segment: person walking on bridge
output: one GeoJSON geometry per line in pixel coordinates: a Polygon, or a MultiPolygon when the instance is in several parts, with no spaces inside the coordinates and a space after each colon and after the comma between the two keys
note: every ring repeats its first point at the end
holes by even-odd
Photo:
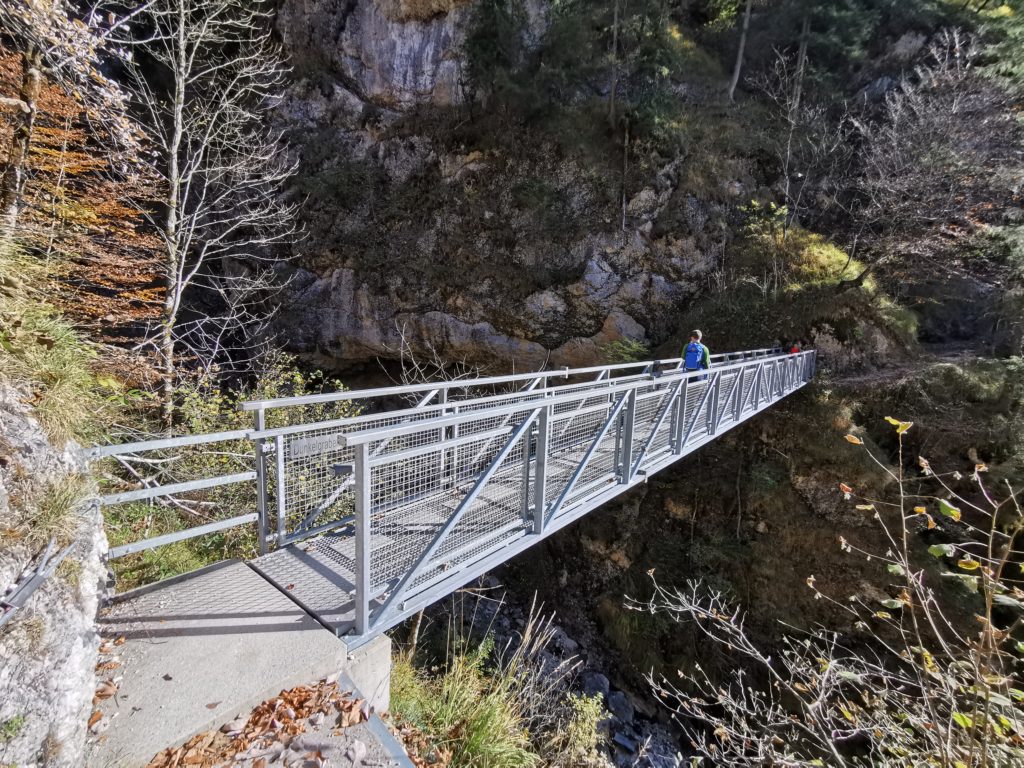
{"type": "Polygon", "coordinates": [[[694,371],[702,369],[706,370],[710,368],[710,352],[707,346],[702,343],[702,332],[698,330],[691,331],[689,343],[685,346],[682,356],[684,360],[684,367],[686,371],[694,371]]]}

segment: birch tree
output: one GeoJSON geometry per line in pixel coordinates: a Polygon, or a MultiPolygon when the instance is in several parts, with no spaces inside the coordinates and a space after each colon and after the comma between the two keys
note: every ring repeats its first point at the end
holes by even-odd
{"type": "Polygon", "coordinates": [[[746,0],[742,20],[740,37],[737,50],[737,54],[729,86],[728,93],[730,102],[734,102],[735,92],[739,82],[742,70],[746,45],[748,36],[752,6],[752,0],[746,0]]]}
{"type": "Polygon", "coordinates": [[[157,348],[162,368],[162,395],[164,424],[172,423],[175,380],[182,359],[208,372],[225,365],[246,366],[257,351],[269,315],[264,309],[268,292],[274,290],[280,249],[295,232],[295,206],[283,201],[284,186],[295,168],[284,156],[280,135],[265,127],[287,73],[279,47],[271,41],[271,6],[262,0],[153,0],[126,41],[133,51],[132,84],[138,117],[148,134],[161,182],[160,207],[152,219],[162,238],[165,298],[160,323],[150,341],[157,348]]]}

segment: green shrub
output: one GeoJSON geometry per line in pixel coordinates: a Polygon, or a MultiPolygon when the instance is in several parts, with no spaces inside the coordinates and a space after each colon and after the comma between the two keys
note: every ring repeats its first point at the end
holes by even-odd
{"type": "Polygon", "coordinates": [[[601,357],[609,364],[636,362],[651,359],[651,350],[649,344],[633,339],[620,339],[606,344],[600,347],[601,357]]]}

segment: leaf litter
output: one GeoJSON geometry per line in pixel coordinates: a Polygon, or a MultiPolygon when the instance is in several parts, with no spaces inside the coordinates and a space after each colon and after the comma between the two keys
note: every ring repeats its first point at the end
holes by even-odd
{"type": "MultiPolygon", "coordinates": [[[[340,735],[342,730],[365,721],[368,717],[364,701],[340,690],[336,682],[328,679],[311,686],[300,686],[280,692],[277,696],[258,705],[247,718],[241,717],[224,725],[220,730],[201,733],[180,746],[166,749],[152,759],[146,768],[213,768],[241,759],[252,759],[254,768],[272,763],[286,751],[293,740],[308,729],[334,718],[332,735],[340,735]]],[[[311,751],[305,758],[316,765],[324,764],[322,755],[311,751]]]]}

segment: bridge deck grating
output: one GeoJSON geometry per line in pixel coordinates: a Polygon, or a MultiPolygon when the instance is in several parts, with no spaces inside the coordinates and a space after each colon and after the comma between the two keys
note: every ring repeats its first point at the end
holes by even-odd
{"type": "MultiPolygon", "coordinates": [[[[370,518],[371,612],[388,601],[389,593],[409,573],[476,484],[477,477],[441,460],[409,470],[417,484],[400,474],[381,474],[396,485],[375,497],[370,518]],[[457,476],[447,476],[433,467],[446,467],[457,476]],[[415,488],[416,495],[401,496],[415,488]]],[[[532,478],[537,456],[525,456],[521,445],[514,446],[438,549],[411,580],[399,601],[416,606],[416,596],[429,594],[454,581],[448,568],[468,571],[495,564],[502,548],[510,543],[512,553],[527,546],[522,540],[533,528],[533,512],[529,507],[536,489],[532,478]]],[[[623,483],[616,465],[624,437],[616,432],[623,423],[606,430],[583,471],[577,471],[615,403],[607,401],[608,411],[592,408],[606,402],[602,394],[581,399],[579,417],[568,408],[554,412],[546,466],[544,509],[565,495],[551,525],[553,531],[614,495],[614,487],[623,483]],[[575,476],[575,484],[567,494],[565,489],[575,476]]],[[[355,531],[349,526],[287,546],[256,559],[252,566],[339,636],[355,629],[355,531]]],[[[751,401],[755,372],[751,369],[716,378],[720,389],[709,397],[704,397],[715,376],[690,378],[683,403],[686,420],[678,434],[687,434],[685,454],[764,408],[764,403],[751,401]],[[710,415],[720,417],[716,429],[708,428],[710,415]]],[[[679,457],[670,455],[675,418],[665,413],[673,385],[654,382],[649,391],[637,399],[633,413],[633,437],[628,469],[657,471],[679,457]]],[[[768,392],[772,404],[789,392],[768,392]]],[[[468,444],[465,453],[477,452],[479,444],[468,444]]],[[[501,444],[487,444],[493,457],[501,444]]],[[[472,471],[482,473],[486,460],[472,471]]]]}

